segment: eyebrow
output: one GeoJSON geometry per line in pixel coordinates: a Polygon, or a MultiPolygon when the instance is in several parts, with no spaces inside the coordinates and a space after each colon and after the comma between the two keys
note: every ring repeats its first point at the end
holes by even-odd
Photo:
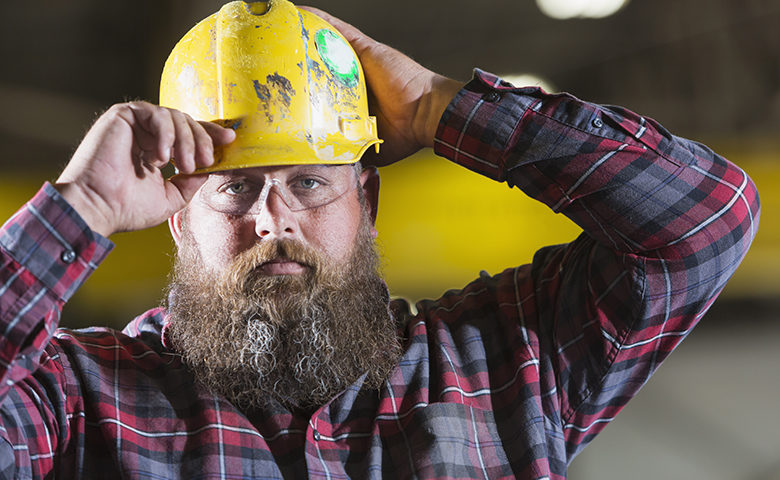
{"type": "MultiPolygon", "coordinates": [[[[266,176],[261,173],[254,173],[250,167],[246,169],[237,169],[213,172],[209,174],[209,177],[220,177],[227,178],[231,177],[242,178],[258,178],[266,176]]],[[[309,168],[316,169],[324,167],[335,167],[352,166],[348,164],[313,164],[311,165],[305,164],[303,165],[298,165],[280,166],[283,167],[297,167],[300,169],[305,169],[309,168]]]]}

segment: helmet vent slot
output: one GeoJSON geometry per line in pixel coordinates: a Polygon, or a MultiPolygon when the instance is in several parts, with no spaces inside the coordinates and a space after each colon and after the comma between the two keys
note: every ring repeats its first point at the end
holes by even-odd
{"type": "Polygon", "coordinates": [[[247,12],[253,15],[258,16],[264,15],[268,11],[269,5],[268,7],[269,2],[264,0],[244,0],[245,6],[247,12]]]}

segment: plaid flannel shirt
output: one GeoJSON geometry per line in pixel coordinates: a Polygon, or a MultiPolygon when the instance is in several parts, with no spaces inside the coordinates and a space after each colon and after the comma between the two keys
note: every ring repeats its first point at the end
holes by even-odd
{"type": "Polygon", "coordinates": [[[473,80],[452,100],[437,131],[436,152],[477,172],[518,188],[581,225],[585,233],[571,243],[539,250],[531,264],[480,277],[460,291],[449,292],[436,301],[421,301],[414,316],[404,301],[393,301],[392,310],[404,326],[405,355],[379,391],[367,391],[359,380],[309,417],[294,414],[277,405],[258,411],[239,411],[231,403],[198,387],[178,356],[164,345],[166,312],[158,308],[136,318],[122,333],[104,328],[75,331],[57,328],[61,307],[110,250],[112,244],[92,232],[49,184],[6,223],[0,235],[0,359],[2,407],[0,411],[0,478],[136,478],[143,479],[330,478],[564,478],[569,461],[611,420],[702,316],[737,266],[756,232],[759,210],[757,192],[746,174],[702,145],[670,135],[656,123],[624,109],[589,104],[565,94],[549,95],[533,88],[517,89],[480,70],[473,80]]]}

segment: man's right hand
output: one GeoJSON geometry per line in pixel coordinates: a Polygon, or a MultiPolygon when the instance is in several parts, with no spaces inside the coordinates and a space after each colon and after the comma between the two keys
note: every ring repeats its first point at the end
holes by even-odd
{"type": "Polygon", "coordinates": [[[93,230],[107,237],[115,232],[139,230],[159,224],[186,205],[206,179],[206,175],[191,175],[195,170],[213,164],[213,147],[230,143],[235,137],[235,132],[209,122],[197,122],[182,112],[142,102],[133,102],[113,106],[100,117],[89,131],[54,186],[76,210],[93,230]],[[180,174],[166,180],[161,171],[172,159],[180,174]]]}

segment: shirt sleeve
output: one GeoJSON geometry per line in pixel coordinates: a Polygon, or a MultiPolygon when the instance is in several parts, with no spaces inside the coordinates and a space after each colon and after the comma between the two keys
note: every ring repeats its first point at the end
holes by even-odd
{"type": "Polygon", "coordinates": [[[29,474],[15,469],[47,470],[45,464],[51,466],[58,436],[65,434],[55,422],[63,413],[55,411],[65,403],[62,385],[62,373],[59,363],[50,357],[45,350],[59,323],[61,308],[114,246],[110,241],[92,231],[70,205],[48,183],[5,224],[0,231],[0,378],[0,474],[14,472],[23,476],[29,474]],[[37,452],[36,462],[32,462],[33,452],[37,452]]]}
{"type": "Polygon", "coordinates": [[[490,74],[477,70],[474,79],[457,94],[441,118],[435,142],[436,153],[479,173],[517,188],[577,223],[585,233],[568,245],[543,249],[535,255],[527,284],[513,286],[534,300],[522,305],[525,325],[534,332],[524,338],[539,338],[532,346],[540,364],[541,392],[553,392],[544,411],[560,423],[570,459],[608,423],[704,314],[745,255],[758,227],[759,199],[753,182],[742,170],[701,144],[672,135],[656,122],[620,107],[610,107],[584,102],[568,94],[548,94],[537,88],[517,88],[490,74]]]}

